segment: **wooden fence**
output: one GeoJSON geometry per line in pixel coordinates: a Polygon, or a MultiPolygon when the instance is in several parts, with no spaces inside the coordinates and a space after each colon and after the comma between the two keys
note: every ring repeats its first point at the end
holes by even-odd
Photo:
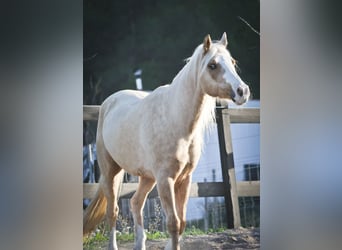
{"type": "MultiPolygon", "coordinates": [[[[241,225],[240,220],[238,197],[260,196],[260,181],[236,181],[230,128],[230,123],[260,123],[260,108],[254,108],[229,109],[225,106],[221,106],[218,103],[216,110],[216,118],[218,130],[220,149],[221,164],[222,170],[223,182],[206,182],[192,183],[190,193],[190,197],[213,197],[224,196],[227,215],[227,228],[237,228],[241,225]]],[[[99,106],[91,105],[83,105],[83,120],[88,121],[96,121],[98,118],[99,106]]],[[[134,193],[139,183],[124,183],[121,190],[120,198],[130,198],[134,193]]],[[[88,183],[83,183],[83,198],[91,198],[95,195],[98,185],[97,183],[92,184],[88,183]]],[[[154,188],[148,196],[150,198],[157,197],[158,195],[156,188],[154,188]]]]}

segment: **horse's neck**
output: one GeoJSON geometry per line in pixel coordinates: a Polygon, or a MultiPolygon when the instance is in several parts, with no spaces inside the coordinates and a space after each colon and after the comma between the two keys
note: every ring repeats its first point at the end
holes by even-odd
{"type": "Polygon", "coordinates": [[[203,133],[205,128],[213,117],[212,116],[215,103],[215,99],[203,93],[198,82],[197,73],[190,68],[195,66],[187,64],[178,74],[174,79],[172,83],[172,88],[170,108],[174,111],[169,113],[178,121],[182,130],[180,132],[187,136],[199,133],[203,133]]]}

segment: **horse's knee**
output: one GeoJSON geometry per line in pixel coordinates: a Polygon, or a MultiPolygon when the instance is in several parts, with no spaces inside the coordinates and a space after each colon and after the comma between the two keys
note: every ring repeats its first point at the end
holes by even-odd
{"type": "Polygon", "coordinates": [[[174,216],[169,216],[171,217],[167,219],[167,225],[169,233],[173,234],[174,233],[180,234],[181,223],[179,219],[178,218],[174,216]]]}
{"type": "Polygon", "coordinates": [[[133,213],[134,222],[141,225],[142,223],[142,208],[137,197],[133,196],[130,201],[131,209],[132,215],[133,213]]]}
{"type": "Polygon", "coordinates": [[[182,219],[180,221],[180,227],[179,232],[180,236],[184,231],[186,226],[186,221],[182,219]]]}

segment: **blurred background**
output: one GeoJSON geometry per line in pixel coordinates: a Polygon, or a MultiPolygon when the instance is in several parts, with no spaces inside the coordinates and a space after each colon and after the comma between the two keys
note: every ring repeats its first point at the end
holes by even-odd
{"type": "Polygon", "coordinates": [[[83,6],[84,10],[83,27],[84,70],[83,74],[84,104],[99,104],[109,95],[121,89],[136,89],[134,72],[138,69],[142,69],[142,78],[144,90],[152,90],[161,85],[168,84],[184,65],[184,59],[191,56],[196,46],[203,42],[205,35],[210,34],[213,40],[220,39],[223,32],[227,32],[228,40],[228,47],[233,57],[237,60],[241,77],[250,87],[254,99],[259,99],[260,37],[251,27],[259,32],[260,14],[260,0],[228,1],[224,0],[210,1],[196,1],[164,0],[166,1],[149,0],[135,1],[85,0],[83,6]]]}

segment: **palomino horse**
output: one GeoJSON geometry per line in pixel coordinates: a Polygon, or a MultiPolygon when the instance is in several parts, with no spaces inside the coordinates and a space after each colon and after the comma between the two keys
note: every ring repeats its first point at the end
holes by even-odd
{"type": "Polygon", "coordinates": [[[149,94],[141,91],[125,90],[117,92],[106,99],[101,106],[98,123],[97,138],[97,155],[101,173],[99,189],[84,214],[83,225],[83,235],[89,234],[103,218],[106,212],[108,223],[112,229],[109,249],[117,249],[116,238],[116,221],[118,214],[117,200],[124,170],[133,175],[139,176],[139,183],[138,188],[131,200],[131,206],[135,227],[135,249],[145,249],[146,236],[143,227],[143,208],[147,195],[156,185],[167,220],[167,227],[171,238],[165,249],[179,249],[179,241],[186,224],[186,207],[189,196],[192,174],[198,162],[201,152],[204,129],[212,120],[215,107],[215,97],[229,99],[240,105],[248,100],[250,93],[249,88],[239,77],[234,67],[235,62],[226,48],[228,42],[225,32],[220,41],[212,42],[210,36],[206,36],[203,43],[198,46],[183,68],[175,77],[170,85],[161,86],[149,94]]]}

